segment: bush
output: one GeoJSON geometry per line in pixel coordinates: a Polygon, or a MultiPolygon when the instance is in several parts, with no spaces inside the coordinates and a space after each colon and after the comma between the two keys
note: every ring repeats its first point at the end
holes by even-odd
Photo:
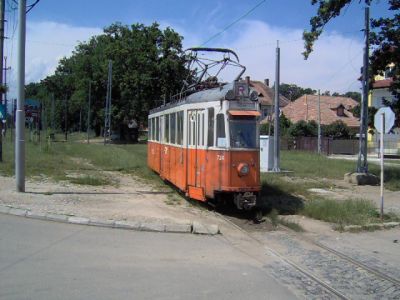
{"type": "Polygon", "coordinates": [[[349,138],[351,134],[350,135],[350,130],[348,126],[340,120],[338,120],[331,124],[323,126],[323,132],[324,136],[326,136],[336,138],[343,138],[341,139],[349,138]]]}
{"type": "Polygon", "coordinates": [[[301,120],[296,123],[291,125],[289,129],[288,130],[288,134],[293,137],[306,136],[317,136],[317,130],[318,126],[316,122],[314,120],[306,122],[307,121],[301,120]]]}

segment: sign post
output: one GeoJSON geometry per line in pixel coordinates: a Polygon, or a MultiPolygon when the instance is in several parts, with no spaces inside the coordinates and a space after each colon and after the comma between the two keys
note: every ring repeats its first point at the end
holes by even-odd
{"type": "Polygon", "coordinates": [[[382,113],[381,121],[382,131],[380,141],[380,158],[381,172],[380,185],[381,185],[380,189],[381,205],[380,210],[380,214],[381,220],[383,220],[383,216],[384,198],[384,143],[385,123],[385,113],[382,113]]]}
{"type": "Polygon", "coordinates": [[[380,164],[381,168],[380,185],[380,194],[381,200],[380,213],[380,217],[383,221],[384,193],[384,134],[389,132],[393,126],[395,119],[395,115],[393,111],[392,111],[390,107],[381,107],[377,112],[374,117],[374,124],[375,128],[380,134],[380,164]]]}

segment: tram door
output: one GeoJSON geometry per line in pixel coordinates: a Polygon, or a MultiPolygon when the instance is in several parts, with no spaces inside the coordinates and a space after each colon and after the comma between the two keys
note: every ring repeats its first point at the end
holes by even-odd
{"type": "Polygon", "coordinates": [[[188,186],[196,187],[200,188],[204,188],[204,184],[205,156],[205,151],[204,147],[205,143],[204,137],[205,117],[205,110],[189,110],[188,113],[188,125],[187,123],[188,133],[187,137],[188,143],[188,159],[187,163],[188,173],[188,186]]]}

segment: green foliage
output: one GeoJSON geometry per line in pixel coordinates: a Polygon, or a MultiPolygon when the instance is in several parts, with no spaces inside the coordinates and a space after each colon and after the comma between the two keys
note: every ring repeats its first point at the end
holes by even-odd
{"type": "MultiPolygon", "coordinates": [[[[391,13],[389,17],[372,18],[371,22],[370,43],[373,47],[373,51],[370,57],[370,67],[371,65],[370,80],[372,81],[374,76],[378,74],[383,74],[389,64],[394,63],[396,66],[391,74],[394,80],[391,90],[396,99],[400,100],[400,49],[399,45],[400,35],[400,0],[388,0],[388,8],[391,13]]],[[[307,59],[313,50],[313,46],[323,31],[325,25],[341,14],[343,10],[354,2],[351,0],[311,0],[311,5],[318,5],[318,10],[316,15],[310,19],[311,31],[304,31],[303,38],[305,45],[304,58],[307,59]]],[[[396,109],[397,116],[400,115],[400,101],[397,101],[396,109]]],[[[371,4],[374,0],[360,0],[359,3],[371,4]]],[[[398,125],[400,125],[400,118],[398,118],[398,125]]],[[[374,1],[379,2],[379,0],[374,1]]]]}
{"type": "Polygon", "coordinates": [[[340,120],[338,120],[333,123],[328,125],[324,125],[322,130],[325,136],[336,138],[343,138],[341,139],[349,138],[351,134],[350,135],[350,130],[348,126],[340,120]]]}
{"type": "Polygon", "coordinates": [[[108,61],[112,59],[113,65],[112,88],[112,127],[117,130],[123,124],[127,124],[128,120],[133,119],[146,123],[149,109],[159,105],[156,100],[177,93],[181,87],[181,83],[187,75],[182,54],[182,37],[170,28],[161,30],[156,22],[150,26],[139,24],[128,26],[117,23],[105,28],[103,34],[92,37],[89,41],[78,44],[70,57],[65,57],[61,59],[54,74],[47,77],[39,83],[34,83],[27,86],[27,97],[33,97],[41,100],[45,107],[46,124],[50,126],[51,98],[53,94],[55,99],[55,122],[57,128],[64,129],[66,103],[68,98],[68,127],[77,130],[81,113],[83,124],[87,124],[89,83],[91,81],[91,127],[99,134],[104,121],[104,105],[106,93],[108,61]]]}
{"type": "Polygon", "coordinates": [[[288,130],[288,134],[293,137],[307,136],[309,137],[313,136],[317,136],[318,125],[317,124],[314,120],[306,122],[307,121],[301,120],[291,126],[288,130]]]}
{"type": "MultiPolygon", "coordinates": [[[[368,107],[368,125],[370,128],[374,128],[374,118],[376,111],[377,113],[377,108],[376,108],[372,106],[370,107],[368,107]]],[[[361,114],[361,109],[360,105],[357,105],[350,110],[353,115],[358,118],[360,118],[361,114]]]]}
{"type": "Polygon", "coordinates": [[[290,100],[290,101],[294,101],[300,97],[306,94],[315,94],[316,92],[317,91],[310,88],[304,88],[300,87],[295,84],[289,84],[283,83],[279,85],[280,93],[280,94],[284,96],[290,100]]]}
{"type": "MultiPolygon", "coordinates": [[[[288,134],[288,130],[292,124],[292,122],[282,113],[279,119],[280,127],[280,135],[283,136],[287,136],[288,134]]],[[[261,124],[260,129],[260,134],[263,135],[268,135],[270,132],[271,136],[274,132],[274,129],[273,122],[269,123],[265,123],[261,124]]]]}
{"type": "Polygon", "coordinates": [[[302,212],[301,213],[309,217],[324,221],[335,223],[339,225],[339,229],[346,225],[365,225],[369,223],[373,223],[379,221],[379,217],[375,205],[369,201],[358,199],[350,199],[341,201],[326,199],[314,199],[316,200],[307,201],[302,212]]]}

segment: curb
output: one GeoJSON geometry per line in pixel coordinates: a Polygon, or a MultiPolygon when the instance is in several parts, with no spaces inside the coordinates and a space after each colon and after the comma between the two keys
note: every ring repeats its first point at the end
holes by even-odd
{"type": "Polygon", "coordinates": [[[366,230],[366,231],[371,230],[388,229],[400,226],[400,222],[386,222],[384,223],[373,223],[365,225],[352,225],[344,226],[343,231],[346,232],[357,232],[361,231],[366,230]]]}
{"type": "Polygon", "coordinates": [[[154,232],[179,233],[187,233],[205,235],[215,235],[221,233],[218,225],[208,225],[195,221],[190,224],[168,223],[146,222],[119,220],[107,220],[96,218],[91,218],[76,216],[71,216],[53,213],[44,213],[32,211],[28,209],[23,209],[6,205],[0,205],[0,213],[5,214],[41,220],[82,225],[113,228],[118,229],[133,230],[137,231],[154,232]]]}

